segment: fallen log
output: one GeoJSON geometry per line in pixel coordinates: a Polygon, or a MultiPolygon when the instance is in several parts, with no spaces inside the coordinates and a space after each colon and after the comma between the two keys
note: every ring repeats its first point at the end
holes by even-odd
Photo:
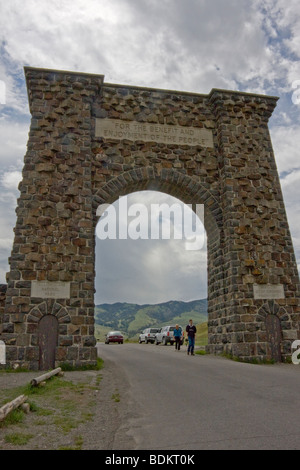
{"type": "Polygon", "coordinates": [[[30,384],[33,386],[37,386],[46,380],[53,376],[58,375],[63,375],[63,373],[60,367],[59,367],[40,376],[31,380],[30,384]]]}
{"type": "Polygon", "coordinates": [[[28,397],[24,395],[21,395],[19,396],[10,402],[6,404],[2,407],[0,409],[0,422],[4,420],[9,413],[23,404],[24,404],[28,397]]]}

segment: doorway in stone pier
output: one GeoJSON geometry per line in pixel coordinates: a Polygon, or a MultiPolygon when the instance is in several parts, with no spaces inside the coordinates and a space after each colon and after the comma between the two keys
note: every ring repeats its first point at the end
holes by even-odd
{"type": "Polygon", "coordinates": [[[39,322],[38,329],[39,356],[39,370],[47,370],[55,367],[55,355],[56,349],[58,342],[58,319],[53,315],[49,314],[44,316],[43,316],[39,322]]]}
{"type": "Polygon", "coordinates": [[[282,359],[281,354],[281,345],[282,337],[281,326],[279,318],[275,315],[267,315],[266,320],[266,329],[268,345],[268,350],[267,352],[269,357],[276,362],[281,362],[282,359]]]}

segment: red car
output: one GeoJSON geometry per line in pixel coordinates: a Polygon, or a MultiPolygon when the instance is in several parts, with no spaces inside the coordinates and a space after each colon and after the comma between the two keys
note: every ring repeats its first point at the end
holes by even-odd
{"type": "Polygon", "coordinates": [[[120,331],[112,331],[106,334],[105,344],[109,344],[110,342],[115,343],[123,344],[124,337],[123,336],[120,331]]]}

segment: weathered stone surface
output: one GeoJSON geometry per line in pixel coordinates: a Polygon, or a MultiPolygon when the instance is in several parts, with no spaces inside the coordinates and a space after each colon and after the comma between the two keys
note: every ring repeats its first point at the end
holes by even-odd
{"type": "Polygon", "coordinates": [[[209,351],[216,353],[226,352],[247,359],[252,357],[267,358],[270,350],[266,335],[266,315],[276,315],[280,319],[282,332],[281,350],[284,359],[290,354],[291,341],[299,334],[299,279],[268,129],[268,121],[276,105],[277,98],[267,96],[213,89],[208,95],[120,86],[103,83],[103,76],[29,68],[25,68],[30,108],[32,117],[17,210],[17,220],[6,293],[0,289],[0,338],[6,342],[8,362],[26,365],[35,370],[39,367],[38,331],[40,319],[45,315],[55,315],[59,325],[59,335],[55,361],[76,365],[96,362],[96,352],[93,329],[94,319],[94,234],[97,221],[96,211],[99,204],[113,202],[121,195],[153,187],[176,197],[187,203],[205,204],[205,226],[208,238],[208,279],[209,351]],[[43,281],[47,284],[70,283],[70,294],[58,299],[55,294],[40,298],[31,296],[32,285],[43,281]],[[253,286],[283,285],[284,298],[274,299],[255,298],[253,286]],[[126,135],[104,134],[98,130],[104,122],[129,130],[126,135]],[[203,135],[203,142],[189,139],[203,135]]]}

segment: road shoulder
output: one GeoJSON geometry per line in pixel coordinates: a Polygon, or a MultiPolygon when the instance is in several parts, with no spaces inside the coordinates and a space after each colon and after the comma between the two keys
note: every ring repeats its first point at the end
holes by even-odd
{"type": "MultiPolygon", "coordinates": [[[[22,420],[17,417],[10,422],[5,422],[0,425],[0,450],[7,450],[105,450],[134,448],[134,442],[125,432],[126,422],[128,387],[126,380],[114,364],[106,360],[104,366],[100,371],[82,371],[66,372],[63,378],[52,378],[44,389],[35,394],[30,394],[28,400],[33,406],[33,410],[28,414],[20,413],[22,420]],[[119,432],[120,427],[124,431],[119,432]]],[[[32,379],[41,374],[34,372],[6,373],[0,372],[0,406],[24,392],[32,379]]]]}

